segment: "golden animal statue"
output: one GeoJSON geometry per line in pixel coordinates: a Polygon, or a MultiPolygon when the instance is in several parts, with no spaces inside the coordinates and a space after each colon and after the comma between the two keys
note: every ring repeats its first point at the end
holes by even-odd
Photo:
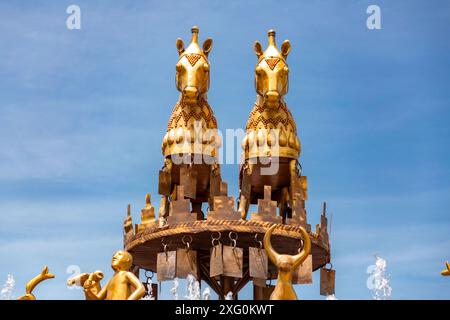
{"type": "MultiPolygon", "coordinates": [[[[87,279],[83,284],[85,295],[88,300],[138,300],[145,295],[145,287],[133,273],[129,271],[132,265],[133,258],[127,251],[119,250],[113,256],[111,266],[114,271],[114,275],[108,282],[105,287],[100,289],[100,285],[98,281],[90,281],[95,280],[93,276],[91,280],[87,279]]],[[[97,271],[98,275],[94,277],[98,278],[103,275],[101,271],[97,271]]]]}
{"type": "Polygon", "coordinates": [[[169,214],[171,201],[177,200],[178,194],[177,187],[183,185],[183,196],[190,199],[192,206],[192,212],[196,214],[196,218],[203,218],[202,203],[208,201],[211,208],[213,195],[218,195],[220,179],[220,170],[217,159],[219,146],[221,142],[217,133],[217,122],[212,110],[207,101],[207,93],[210,82],[210,65],[208,56],[212,48],[212,38],[207,38],[200,49],[198,41],[199,28],[195,26],[191,29],[192,33],[191,43],[186,49],[183,42],[179,37],[176,41],[176,46],[179,54],[179,58],[176,67],[176,86],[181,95],[173,110],[168,123],[167,130],[162,143],[162,152],[165,158],[164,165],[160,172],[158,193],[162,195],[159,212],[161,217],[166,218],[169,214]]]}
{"type": "Polygon", "coordinates": [[[291,113],[288,108],[284,98],[288,91],[289,70],[287,60],[291,47],[289,40],[283,42],[279,51],[275,42],[275,30],[268,30],[268,48],[263,52],[261,44],[257,41],[253,45],[258,60],[255,68],[255,87],[257,95],[255,103],[246,125],[246,134],[242,142],[244,161],[240,167],[239,184],[240,188],[239,209],[242,219],[246,219],[248,210],[250,204],[257,204],[258,199],[262,199],[264,194],[264,186],[270,186],[272,200],[277,202],[280,209],[280,214],[285,222],[289,209],[294,207],[293,202],[297,194],[294,188],[299,177],[298,160],[300,153],[300,143],[296,129],[296,124],[291,113]]]}
{"type": "Polygon", "coordinates": [[[36,298],[32,293],[32,292],[37,285],[43,281],[48,279],[55,278],[55,275],[48,272],[48,268],[49,267],[45,266],[40,274],[35,277],[27,283],[26,288],[26,294],[22,296],[19,297],[18,300],[36,300],[36,298]]]}
{"type": "Polygon", "coordinates": [[[449,262],[446,262],[446,267],[447,269],[442,271],[441,274],[443,276],[450,276],[450,266],[449,262]]]}
{"type": "MultiPolygon", "coordinates": [[[[76,285],[85,288],[91,288],[92,293],[97,294],[100,292],[101,288],[100,284],[100,280],[104,278],[103,272],[99,271],[96,271],[92,273],[82,273],[73,277],[68,280],[67,281],[67,285],[70,286],[76,285]]],[[[91,300],[89,296],[85,293],[85,296],[86,300],[91,300]]]]}
{"type": "Polygon", "coordinates": [[[311,242],[307,232],[303,227],[299,227],[303,237],[303,249],[296,255],[278,254],[273,248],[271,244],[271,236],[277,226],[276,224],[269,228],[269,229],[265,234],[263,242],[268,258],[277,266],[278,274],[277,283],[270,297],[270,300],[297,300],[297,296],[292,285],[292,276],[295,269],[297,269],[308,256],[311,249],[311,242]]]}

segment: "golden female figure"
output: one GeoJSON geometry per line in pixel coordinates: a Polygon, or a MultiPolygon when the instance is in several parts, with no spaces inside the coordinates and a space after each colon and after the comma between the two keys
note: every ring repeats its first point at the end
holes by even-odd
{"type": "Polygon", "coordinates": [[[264,237],[264,247],[270,260],[278,267],[278,276],[277,283],[273,292],[270,297],[270,300],[297,300],[297,296],[292,285],[292,275],[294,270],[299,267],[308,256],[311,249],[311,243],[308,234],[304,228],[300,227],[300,230],[303,236],[303,249],[296,255],[278,254],[273,248],[270,240],[273,232],[277,225],[273,225],[266,233],[264,237]]]}

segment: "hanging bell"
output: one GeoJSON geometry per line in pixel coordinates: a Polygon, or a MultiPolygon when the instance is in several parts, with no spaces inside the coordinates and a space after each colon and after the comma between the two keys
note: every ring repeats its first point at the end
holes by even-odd
{"type": "Polygon", "coordinates": [[[330,263],[330,268],[326,268],[326,266],[322,267],[320,271],[320,295],[327,296],[335,294],[335,271],[336,270],[332,269],[332,265],[330,263]]]}
{"type": "MultiPolygon", "coordinates": [[[[263,279],[265,284],[265,280],[268,276],[268,260],[267,253],[263,250],[262,246],[262,242],[257,239],[258,234],[255,234],[255,239],[258,247],[249,247],[249,274],[251,278],[258,279],[263,279]]],[[[257,280],[255,284],[257,284],[258,282],[257,280]]]]}
{"type": "Polygon", "coordinates": [[[182,241],[186,248],[178,248],[176,252],[177,257],[176,262],[176,274],[177,278],[186,278],[190,274],[199,280],[197,257],[197,251],[191,249],[192,237],[190,236],[183,236],[182,241]]]}
{"type": "Polygon", "coordinates": [[[230,232],[229,237],[231,242],[231,246],[223,246],[223,275],[225,276],[237,278],[242,278],[243,274],[243,248],[236,248],[237,238],[237,234],[234,232],[230,232]]]}
{"type": "Polygon", "coordinates": [[[218,231],[218,235],[216,238],[213,234],[211,235],[212,241],[212,246],[210,252],[210,278],[215,277],[223,274],[224,270],[223,261],[223,254],[222,245],[220,242],[221,233],[219,232],[218,231]]]}
{"type": "Polygon", "coordinates": [[[157,280],[159,281],[170,280],[175,278],[176,263],[176,251],[168,251],[168,245],[163,243],[164,251],[157,254],[157,280]]]}

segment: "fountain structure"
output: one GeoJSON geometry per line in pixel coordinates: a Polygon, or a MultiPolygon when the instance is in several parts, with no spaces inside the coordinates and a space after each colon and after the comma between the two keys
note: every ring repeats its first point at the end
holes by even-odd
{"type": "Polygon", "coordinates": [[[179,56],[176,65],[176,85],[180,94],[169,120],[167,130],[163,137],[162,148],[164,164],[159,173],[159,192],[161,196],[158,219],[150,195],[146,195],[146,205],[141,211],[141,223],[133,224],[130,206],[124,224],[124,247],[133,257],[133,270],[137,275],[140,270],[156,272],[158,281],[172,281],[177,278],[193,277],[200,282],[204,281],[216,292],[220,299],[237,299],[239,291],[249,282],[253,282],[254,299],[268,299],[275,287],[267,282],[278,278],[277,267],[270,262],[263,248],[262,240],[267,230],[276,224],[271,239],[272,249],[280,253],[294,255],[301,249],[303,241],[302,227],[310,238],[311,249],[308,258],[293,272],[292,279],[293,284],[311,284],[313,271],[321,269],[321,293],[331,296],[334,292],[334,270],[324,268],[330,261],[330,248],[325,205],[315,230],[308,224],[305,203],[308,197],[306,176],[302,176],[299,163],[300,145],[295,121],[285,102],[284,97],[288,90],[288,70],[287,57],[291,48],[288,40],[283,43],[280,51],[275,42],[275,31],[270,30],[268,34],[269,44],[264,53],[260,42],[255,42],[254,49],[258,59],[255,71],[256,101],[247,123],[247,131],[243,143],[243,162],[240,167],[240,189],[239,204],[228,193],[227,183],[222,180],[218,160],[218,149],[221,144],[217,131],[217,121],[207,98],[210,69],[209,55],[212,48],[212,39],[207,39],[200,48],[198,27],[193,27],[191,42],[186,49],[182,40],[177,38],[176,45],[179,56]],[[267,174],[263,172],[272,165],[278,166],[278,171],[267,174]],[[257,212],[246,216],[251,204],[257,205],[257,212]]]}

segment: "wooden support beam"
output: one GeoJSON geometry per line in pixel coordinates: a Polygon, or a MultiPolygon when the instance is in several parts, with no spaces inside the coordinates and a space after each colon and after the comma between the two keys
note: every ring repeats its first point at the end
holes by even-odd
{"type": "Polygon", "coordinates": [[[236,297],[237,295],[237,293],[250,281],[249,270],[248,268],[244,273],[243,278],[240,278],[235,285],[235,287],[233,291],[236,292],[236,297]]]}
{"type": "Polygon", "coordinates": [[[200,270],[202,275],[201,278],[202,279],[218,294],[220,300],[224,298],[220,298],[224,296],[222,289],[222,288],[216,280],[210,277],[209,276],[209,271],[205,264],[200,263],[200,270]]]}

